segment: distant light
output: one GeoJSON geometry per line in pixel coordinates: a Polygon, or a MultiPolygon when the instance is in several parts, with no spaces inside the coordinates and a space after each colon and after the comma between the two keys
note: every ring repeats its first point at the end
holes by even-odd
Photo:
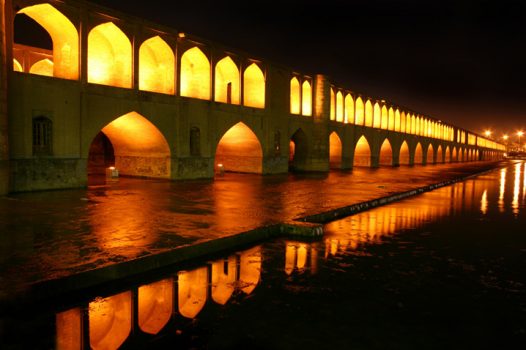
{"type": "Polygon", "coordinates": [[[489,137],[490,135],[491,137],[491,132],[492,134],[491,130],[486,130],[485,132],[485,136],[489,137]]]}
{"type": "Polygon", "coordinates": [[[508,140],[509,136],[507,135],[503,135],[503,138],[504,140],[508,140]]]}
{"type": "Polygon", "coordinates": [[[178,37],[181,38],[185,38],[185,33],[181,32],[179,34],[178,32],[178,37]]]}
{"type": "Polygon", "coordinates": [[[520,137],[522,137],[524,133],[523,131],[519,131],[518,133],[517,131],[517,135],[520,137]]]}

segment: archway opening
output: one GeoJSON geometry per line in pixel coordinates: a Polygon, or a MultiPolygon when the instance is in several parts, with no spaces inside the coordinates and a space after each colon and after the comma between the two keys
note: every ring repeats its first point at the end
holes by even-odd
{"type": "Polygon", "coordinates": [[[440,144],[437,149],[436,159],[436,163],[442,163],[444,162],[442,146],[440,144]]]}
{"type": "Polygon", "coordinates": [[[457,148],[455,147],[453,147],[452,154],[452,160],[450,161],[454,162],[458,162],[458,157],[457,148]]]}
{"type": "Polygon", "coordinates": [[[356,144],[354,153],[353,166],[371,167],[371,152],[369,144],[365,136],[361,136],[356,144]]]}
{"type": "Polygon", "coordinates": [[[215,169],[222,169],[225,171],[243,173],[253,173],[262,174],[262,166],[263,154],[261,145],[256,135],[248,126],[240,122],[230,128],[221,138],[217,146],[215,157],[215,169]]]}
{"type": "Polygon", "coordinates": [[[426,164],[433,164],[435,163],[434,154],[434,149],[432,144],[429,144],[427,149],[426,158],[426,164]]]}
{"type": "Polygon", "coordinates": [[[210,64],[206,55],[196,46],[189,49],[181,56],[180,79],[180,96],[189,97],[208,100],[210,99],[210,64]]]}
{"type": "Polygon", "coordinates": [[[447,163],[451,163],[452,161],[451,151],[449,146],[447,146],[445,152],[445,162],[447,163]]]}
{"type": "Polygon", "coordinates": [[[215,96],[214,94],[215,101],[224,103],[235,104],[239,104],[240,94],[240,86],[239,69],[232,59],[228,55],[217,63],[215,69],[215,96]]]}
{"type": "Polygon", "coordinates": [[[340,169],[342,164],[342,145],[341,140],[336,132],[332,132],[330,135],[329,140],[329,151],[330,149],[329,156],[329,162],[330,168],[340,169]]]}
{"type": "Polygon", "coordinates": [[[422,147],[420,143],[418,143],[415,149],[414,161],[413,164],[422,164],[423,162],[423,151],[422,147]]]}
{"type": "Polygon", "coordinates": [[[379,155],[379,165],[388,166],[392,166],[393,164],[393,152],[391,144],[387,138],[386,138],[382,144],[379,155]]]}
{"type": "Polygon", "coordinates": [[[402,165],[409,165],[410,163],[410,154],[409,147],[406,141],[404,141],[401,146],[400,150],[399,159],[399,164],[402,165]]]}
{"type": "Polygon", "coordinates": [[[149,91],[167,94],[174,94],[174,80],[175,60],[174,55],[172,50],[166,42],[158,36],[156,36],[145,41],[141,46],[139,50],[139,90],[149,91]]]}
{"type": "Polygon", "coordinates": [[[262,71],[257,64],[253,63],[247,67],[243,75],[243,79],[244,87],[243,91],[244,99],[244,105],[250,107],[261,108],[265,108],[265,79],[264,75],[262,71]]]}
{"type": "Polygon", "coordinates": [[[300,128],[293,134],[290,140],[289,145],[289,170],[294,171],[299,171],[304,170],[308,159],[308,140],[307,136],[304,131],[300,128]]]}
{"type": "Polygon", "coordinates": [[[103,128],[95,137],[90,146],[88,158],[88,175],[105,175],[108,167],[114,166],[121,175],[157,178],[170,178],[170,149],[166,140],[160,131],[146,118],[135,112],[131,112],[114,120],[103,128]]]}

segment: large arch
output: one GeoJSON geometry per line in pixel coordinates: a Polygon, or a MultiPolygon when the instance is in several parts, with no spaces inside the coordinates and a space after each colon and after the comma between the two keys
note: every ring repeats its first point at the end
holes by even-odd
{"type": "Polygon", "coordinates": [[[215,165],[217,169],[220,163],[225,171],[245,173],[253,173],[262,174],[262,169],[263,153],[260,141],[254,132],[243,122],[239,122],[230,128],[221,138],[217,146],[215,156],[215,165]]]}
{"type": "Polygon", "coordinates": [[[413,164],[423,164],[423,159],[424,161],[423,154],[423,150],[422,146],[420,142],[418,142],[415,148],[414,159],[413,164]]]}
{"type": "Polygon", "coordinates": [[[427,148],[426,155],[426,164],[433,164],[435,163],[434,152],[434,148],[432,144],[430,142],[427,148]]]}
{"type": "Polygon", "coordinates": [[[256,63],[253,63],[245,69],[243,76],[243,80],[244,86],[243,90],[244,100],[244,105],[250,107],[261,108],[265,108],[265,79],[264,75],[262,71],[256,63]]]}
{"type": "Polygon", "coordinates": [[[356,144],[354,152],[353,166],[360,166],[371,167],[371,149],[368,141],[365,136],[361,136],[356,144]]]}
{"type": "Polygon", "coordinates": [[[135,112],[130,112],[114,120],[105,126],[93,140],[89,149],[88,166],[88,174],[92,175],[103,174],[108,166],[115,166],[120,174],[125,175],[158,178],[170,178],[170,148],[163,134],[146,118],[135,112]]]}
{"type": "Polygon", "coordinates": [[[440,144],[437,149],[436,158],[435,164],[436,163],[444,163],[444,157],[442,147],[440,144]]]}
{"type": "Polygon", "coordinates": [[[408,144],[406,141],[403,141],[403,142],[400,148],[399,159],[399,164],[402,165],[409,165],[410,163],[410,152],[408,144]]]}
{"type": "Polygon", "coordinates": [[[181,57],[180,70],[180,95],[186,97],[190,97],[207,100],[210,100],[210,88],[211,84],[210,79],[210,64],[206,55],[196,46],[194,46],[183,53],[181,57]]]}
{"type": "Polygon", "coordinates": [[[393,150],[388,138],[386,138],[383,142],[380,149],[379,154],[379,160],[378,164],[381,165],[388,166],[392,166],[393,164],[393,150]]]}
{"type": "Polygon", "coordinates": [[[334,131],[330,134],[329,141],[329,147],[330,152],[329,153],[330,157],[329,158],[329,162],[330,168],[333,168],[340,169],[342,165],[342,143],[340,138],[337,133],[334,131]]]}
{"type": "Polygon", "coordinates": [[[139,89],[141,90],[169,94],[173,94],[175,86],[174,72],[175,70],[175,58],[172,49],[159,35],[144,41],[139,50],[139,89]]]}
{"type": "Polygon", "coordinates": [[[53,61],[53,72],[52,76],[72,80],[77,80],[79,76],[79,61],[78,32],[76,28],[67,17],[50,4],[45,3],[26,7],[19,11],[18,14],[25,14],[36,22],[46,30],[52,39],[53,45],[53,61]]]}
{"type": "Polygon", "coordinates": [[[98,84],[127,88],[132,87],[132,47],[129,39],[116,25],[110,22],[99,25],[92,29],[88,35],[88,82],[98,84]]]}
{"type": "Polygon", "coordinates": [[[214,100],[218,102],[234,104],[239,104],[240,100],[240,79],[239,68],[229,56],[226,56],[217,63],[215,67],[215,79],[214,100]]]}
{"type": "Polygon", "coordinates": [[[304,131],[300,127],[291,137],[289,144],[289,169],[295,171],[300,170],[304,170],[306,163],[308,159],[309,151],[309,141],[304,131]]]}

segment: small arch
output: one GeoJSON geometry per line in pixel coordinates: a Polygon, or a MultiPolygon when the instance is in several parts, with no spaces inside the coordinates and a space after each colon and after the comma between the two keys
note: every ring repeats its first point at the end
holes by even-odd
{"type": "Polygon", "coordinates": [[[216,169],[221,163],[225,171],[244,173],[253,173],[262,174],[262,169],[263,153],[260,141],[256,135],[247,125],[242,122],[238,122],[225,133],[220,140],[217,146],[215,156],[215,163],[216,169]]]}
{"type": "Polygon", "coordinates": [[[451,150],[449,146],[446,146],[445,153],[445,158],[444,158],[446,163],[451,163],[452,161],[451,150]]]}
{"type": "Polygon", "coordinates": [[[373,127],[376,128],[380,128],[381,126],[381,110],[380,105],[376,102],[373,107],[373,127]]]}
{"type": "Polygon", "coordinates": [[[379,165],[392,166],[393,164],[393,152],[392,147],[390,141],[386,138],[382,144],[380,149],[379,156],[379,165]]]}
{"type": "Polygon", "coordinates": [[[415,149],[414,159],[413,164],[423,164],[423,159],[424,161],[423,154],[423,150],[422,146],[420,142],[418,142],[415,149]]]}
{"type": "Polygon", "coordinates": [[[174,94],[174,82],[175,58],[173,52],[169,45],[159,36],[156,36],[147,40],[140,46],[139,53],[139,89],[141,90],[169,94],[174,94]]]}
{"type": "Polygon", "coordinates": [[[13,61],[13,71],[18,72],[23,72],[23,70],[22,66],[16,58],[14,58],[13,61]]]}
{"type": "Polygon", "coordinates": [[[435,164],[436,163],[444,163],[444,157],[442,147],[440,144],[437,149],[436,158],[435,164]]]}
{"type": "Polygon", "coordinates": [[[244,97],[244,105],[250,107],[261,108],[265,108],[265,79],[264,75],[262,71],[257,64],[253,63],[247,67],[244,73],[243,77],[244,87],[243,91],[244,97]]]}
{"type": "Polygon", "coordinates": [[[457,148],[455,147],[453,147],[452,152],[452,160],[450,161],[454,162],[458,162],[459,159],[458,158],[457,148]]]}
{"type": "Polygon", "coordinates": [[[210,64],[207,57],[198,46],[194,46],[183,53],[181,57],[180,76],[180,95],[184,97],[189,97],[207,100],[210,100],[210,64]]]}
{"type": "Polygon", "coordinates": [[[39,61],[33,64],[29,71],[29,73],[39,75],[53,77],[53,72],[54,66],[52,61],[46,58],[39,61]]]}
{"type": "Polygon", "coordinates": [[[362,135],[356,144],[354,152],[353,166],[371,167],[371,151],[369,143],[366,138],[362,135]]]}
{"type": "Polygon", "coordinates": [[[433,164],[435,163],[434,154],[434,148],[432,144],[430,143],[427,148],[426,157],[426,163],[429,164],[433,164]]]}
{"type": "Polygon", "coordinates": [[[384,104],[381,109],[381,123],[380,128],[383,129],[387,130],[389,125],[389,117],[387,108],[384,104]]]}
{"type": "Polygon", "coordinates": [[[230,56],[226,56],[217,63],[215,67],[215,92],[214,97],[216,102],[228,103],[238,105],[240,100],[240,78],[239,69],[230,56]]]}
{"type": "Polygon", "coordinates": [[[400,148],[399,159],[399,164],[402,165],[409,165],[410,163],[410,152],[408,144],[406,141],[403,141],[403,142],[400,148]]]}
{"type": "Polygon", "coordinates": [[[296,171],[303,170],[305,166],[308,159],[309,151],[309,142],[307,136],[303,130],[300,127],[292,136],[289,142],[289,170],[296,171]]]}
{"type": "Polygon", "coordinates": [[[329,156],[329,164],[331,169],[333,168],[340,169],[342,164],[342,143],[340,138],[337,133],[334,131],[330,134],[329,141],[329,151],[330,149],[329,156]]]}
{"type": "Polygon", "coordinates": [[[307,116],[312,116],[312,90],[311,85],[309,81],[305,80],[302,85],[302,115],[307,116]]]}
{"type": "Polygon", "coordinates": [[[345,111],[344,122],[353,124],[355,123],[354,116],[354,101],[351,94],[347,94],[345,98],[345,111]]]}
{"type": "Polygon", "coordinates": [[[290,82],[290,113],[293,114],[300,114],[301,106],[300,85],[299,80],[295,77],[293,77],[290,82]]]}
{"type": "Polygon", "coordinates": [[[336,101],[335,103],[336,96],[332,87],[330,90],[330,120],[334,121],[335,119],[336,121],[336,101]]]}
{"type": "Polygon", "coordinates": [[[394,111],[392,107],[391,106],[388,110],[388,127],[387,125],[388,130],[395,130],[395,115],[394,111]]]}
{"type": "Polygon", "coordinates": [[[364,110],[364,105],[363,101],[361,97],[358,97],[356,100],[355,109],[356,107],[355,114],[355,124],[358,125],[364,125],[364,115],[365,117],[364,110]]]}
{"type": "Polygon", "coordinates": [[[396,109],[394,113],[394,130],[397,132],[401,132],[402,122],[400,113],[399,109],[396,109]]]}
{"type": "Polygon", "coordinates": [[[408,119],[404,111],[403,110],[400,114],[400,122],[401,120],[400,132],[407,133],[408,119]]]}
{"type": "Polygon", "coordinates": [[[371,100],[367,100],[365,104],[365,126],[372,127],[373,125],[373,107],[371,102],[369,101],[371,100]]]}
{"type": "Polygon", "coordinates": [[[88,82],[91,83],[127,88],[131,88],[132,84],[132,47],[128,38],[116,25],[111,22],[107,22],[93,28],[88,35],[88,82]]]}
{"type": "Polygon", "coordinates": [[[336,95],[336,121],[339,122],[343,122],[344,120],[344,106],[343,95],[341,91],[338,91],[336,95]]]}

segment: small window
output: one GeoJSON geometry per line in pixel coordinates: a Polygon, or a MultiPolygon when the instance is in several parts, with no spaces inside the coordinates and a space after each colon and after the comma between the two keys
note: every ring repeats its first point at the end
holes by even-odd
{"type": "Polygon", "coordinates": [[[33,119],[33,155],[52,155],[52,121],[45,117],[38,117],[33,119]]]}
{"type": "Polygon", "coordinates": [[[200,156],[200,129],[196,127],[192,127],[190,130],[190,155],[193,156],[200,156]]]}

